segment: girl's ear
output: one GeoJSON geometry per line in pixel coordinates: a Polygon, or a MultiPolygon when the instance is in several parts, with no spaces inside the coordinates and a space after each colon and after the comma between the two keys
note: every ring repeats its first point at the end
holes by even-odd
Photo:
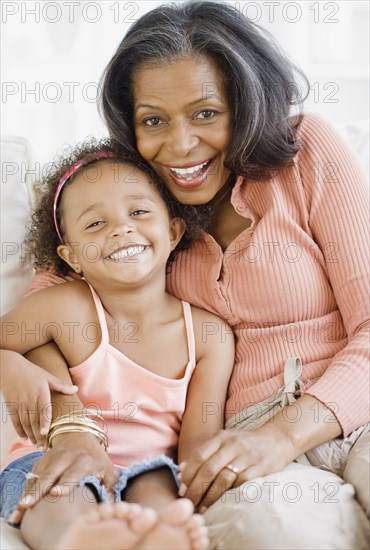
{"type": "Polygon", "coordinates": [[[73,249],[70,245],[66,245],[62,244],[64,245],[59,245],[57,248],[57,252],[60,258],[64,260],[76,273],[80,273],[83,271],[82,270],[74,253],[73,249]]]}
{"type": "Polygon", "coordinates": [[[184,234],[186,230],[186,224],[184,220],[180,218],[174,218],[170,220],[170,234],[171,248],[172,252],[174,250],[184,234]]]}

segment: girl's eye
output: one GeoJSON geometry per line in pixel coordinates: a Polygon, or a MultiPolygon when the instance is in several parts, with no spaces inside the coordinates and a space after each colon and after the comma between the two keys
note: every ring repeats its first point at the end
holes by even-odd
{"type": "Polygon", "coordinates": [[[101,220],[97,220],[99,221],[96,221],[90,224],[85,228],[88,229],[99,226],[100,225],[105,223],[105,222],[101,220]]]}
{"type": "Polygon", "coordinates": [[[202,111],[196,115],[196,118],[205,119],[209,119],[214,117],[217,113],[217,111],[209,109],[202,111]]]}
{"type": "Polygon", "coordinates": [[[144,118],[143,124],[149,126],[158,126],[161,122],[160,118],[158,117],[149,117],[145,119],[144,118]]]}
{"type": "Polygon", "coordinates": [[[134,211],[130,214],[133,216],[136,216],[146,214],[150,212],[148,211],[143,209],[139,209],[134,211]]]}

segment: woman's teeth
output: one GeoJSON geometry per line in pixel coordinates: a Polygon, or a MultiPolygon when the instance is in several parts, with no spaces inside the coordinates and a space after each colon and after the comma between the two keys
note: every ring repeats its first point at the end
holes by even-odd
{"type": "Polygon", "coordinates": [[[130,256],[143,252],[145,250],[145,246],[130,246],[130,247],[123,249],[111,254],[108,259],[116,260],[123,259],[130,256]]]}
{"type": "Polygon", "coordinates": [[[210,161],[207,161],[203,163],[198,165],[187,168],[170,168],[170,169],[174,174],[176,177],[190,181],[194,179],[199,176],[201,171],[204,167],[210,163],[210,161]]]}

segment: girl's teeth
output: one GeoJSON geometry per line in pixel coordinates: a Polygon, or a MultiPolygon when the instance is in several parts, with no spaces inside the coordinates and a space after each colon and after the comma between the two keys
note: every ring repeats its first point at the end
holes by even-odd
{"type": "Polygon", "coordinates": [[[114,253],[109,256],[110,259],[117,260],[122,259],[126,257],[134,255],[144,251],[146,247],[142,246],[133,246],[126,248],[114,253]]]}

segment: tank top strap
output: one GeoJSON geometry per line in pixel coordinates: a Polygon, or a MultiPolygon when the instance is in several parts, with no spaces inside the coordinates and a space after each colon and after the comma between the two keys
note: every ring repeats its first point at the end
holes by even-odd
{"type": "Polygon", "coordinates": [[[102,336],[102,340],[101,345],[105,345],[109,344],[109,333],[106,319],[103,306],[99,297],[94,289],[86,279],[83,279],[89,287],[93,298],[96,309],[101,330],[102,336]]]}
{"type": "Polygon", "coordinates": [[[196,363],[195,344],[194,328],[193,323],[191,308],[190,304],[188,302],[182,301],[183,310],[186,329],[188,346],[188,352],[189,362],[195,366],[196,363]]]}

